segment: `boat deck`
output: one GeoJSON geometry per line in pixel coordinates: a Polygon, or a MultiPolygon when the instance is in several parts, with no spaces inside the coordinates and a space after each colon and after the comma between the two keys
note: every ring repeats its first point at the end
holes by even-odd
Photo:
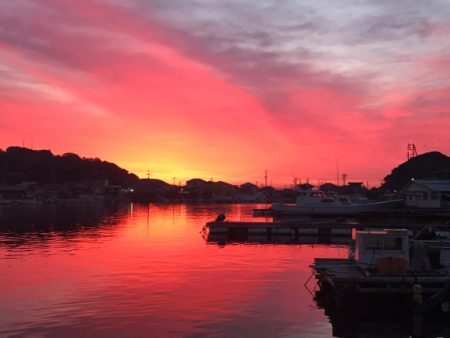
{"type": "Polygon", "coordinates": [[[424,293],[433,293],[439,290],[450,281],[449,271],[445,269],[441,269],[419,272],[408,272],[401,274],[380,274],[364,269],[353,260],[349,259],[316,258],[312,267],[320,283],[335,288],[344,287],[348,289],[350,288],[359,293],[412,293],[412,285],[417,284],[422,284],[424,293]]]}

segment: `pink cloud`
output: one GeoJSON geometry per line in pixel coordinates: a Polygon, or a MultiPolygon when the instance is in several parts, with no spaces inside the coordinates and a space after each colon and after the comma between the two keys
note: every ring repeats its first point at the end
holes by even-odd
{"type": "MultiPolygon", "coordinates": [[[[350,67],[347,63],[354,60],[352,45],[335,46],[328,30],[320,28],[321,15],[313,16],[313,21],[286,28],[286,36],[293,36],[292,41],[284,40],[276,23],[266,31],[255,30],[250,21],[226,29],[206,24],[192,17],[189,24],[161,14],[166,8],[154,4],[121,6],[112,2],[51,0],[42,5],[39,1],[21,2],[22,6],[0,5],[0,52],[0,72],[5,73],[0,82],[0,127],[7,131],[0,136],[0,146],[5,147],[33,135],[35,145],[61,152],[77,152],[85,156],[98,156],[116,162],[135,172],[149,168],[165,179],[198,175],[207,178],[214,176],[230,181],[255,180],[267,167],[277,183],[290,182],[293,174],[312,177],[333,177],[337,158],[353,177],[378,180],[403,159],[404,148],[408,142],[416,142],[420,149],[450,152],[446,130],[449,125],[448,83],[442,78],[432,88],[425,86],[448,68],[445,55],[426,50],[413,51],[427,71],[415,70],[415,59],[394,70],[409,77],[396,79],[379,67],[371,70],[369,57],[360,69],[350,67]],[[322,52],[308,40],[295,41],[298,31],[325,44],[322,52]],[[424,76],[423,83],[406,82],[419,73],[424,76]],[[389,77],[388,86],[383,80],[389,77]],[[344,57],[337,55],[341,49],[344,57]]],[[[426,26],[419,17],[411,27],[402,18],[399,25],[384,25],[384,35],[393,36],[400,31],[416,31],[426,26]]],[[[421,39],[440,39],[433,28],[421,39]]],[[[381,39],[369,36],[368,43],[379,43],[381,39]]],[[[389,51],[396,50],[393,42],[389,40],[389,51]]]]}

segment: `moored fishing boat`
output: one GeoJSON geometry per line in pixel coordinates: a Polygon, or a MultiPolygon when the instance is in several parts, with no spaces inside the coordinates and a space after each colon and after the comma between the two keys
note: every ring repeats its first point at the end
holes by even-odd
{"type": "Polygon", "coordinates": [[[409,240],[407,229],[390,230],[376,230],[356,231],[355,245],[348,258],[338,259],[316,258],[312,267],[322,293],[327,293],[334,299],[337,307],[356,306],[376,306],[380,304],[384,307],[401,307],[402,311],[414,312],[449,311],[450,291],[450,241],[431,239],[419,239],[409,240]]]}
{"type": "Polygon", "coordinates": [[[378,202],[356,204],[351,202],[348,198],[336,198],[328,196],[322,191],[318,190],[306,190],[299,193],[295,204],[288,204],[276,203],[272,204],[271,209],[275,214],[290,215],[351,215],[365,213],[386,213],[403,204],[403,200],[393,200],[378,202]]]}

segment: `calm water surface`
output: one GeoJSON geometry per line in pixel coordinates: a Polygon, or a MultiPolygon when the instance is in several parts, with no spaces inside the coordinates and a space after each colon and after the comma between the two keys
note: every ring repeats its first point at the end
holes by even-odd
{"type": "MultiPolygon", "coordinates": [[[[313,244],[269,244],[209,242],[201,231],[204,224],[224,212],[230,220],[250,219],[254,205],[126,205],[108,209],[94,207],[17,211],[1,211],[0,236],[0,335],[7,337],[224,337],[329,337],[337,334],[324,310],[317,307],[312,295],[304,285],[311,273],[309,266],[315,257],[346,257],[348,247],[313,244]]],[[[309,288],[315,288],[313,279],[309,288]]]]}

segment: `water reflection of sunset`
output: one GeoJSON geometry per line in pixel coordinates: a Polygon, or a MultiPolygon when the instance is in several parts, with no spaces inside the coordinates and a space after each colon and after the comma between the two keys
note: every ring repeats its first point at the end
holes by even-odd
{"type": "MultiPolygon", "coordinates": [[[[343,256],[348,249],[318,245],[253,245],[237,244],[224,246],[207,244],[200,233],[202,225],[220,212],[226,212],[231,219],[240,219],[240,213],[248,214],[253,206],[243,205],[206,206],[168,205],[134,205],[107,217],[118,220],[110,226],[89,230],[89,236],[82,229],[68,242],[61,236],[54,236],[44,244],[37,238],[16,248],[0,245],[1,259],[7,270],[0,280],[3,301],[0,310],[8,315],[0,319],[2,329],[25,333],[36,330],[50,334],[59,329],[78,335],[81,329],[102,334],[125,332],[139,336],[150,330],[161,335],[200,334],[237,335],[244,329],[257,335],[267,336],[280,333],[313,330],[329,331],[329,325],[320,310],[315,309],[311,296],[302,285],[310,275],[309,265],[315,256],[343,256]]],[[[1,243],[6,239],[2,234],[1,243]]]]}

